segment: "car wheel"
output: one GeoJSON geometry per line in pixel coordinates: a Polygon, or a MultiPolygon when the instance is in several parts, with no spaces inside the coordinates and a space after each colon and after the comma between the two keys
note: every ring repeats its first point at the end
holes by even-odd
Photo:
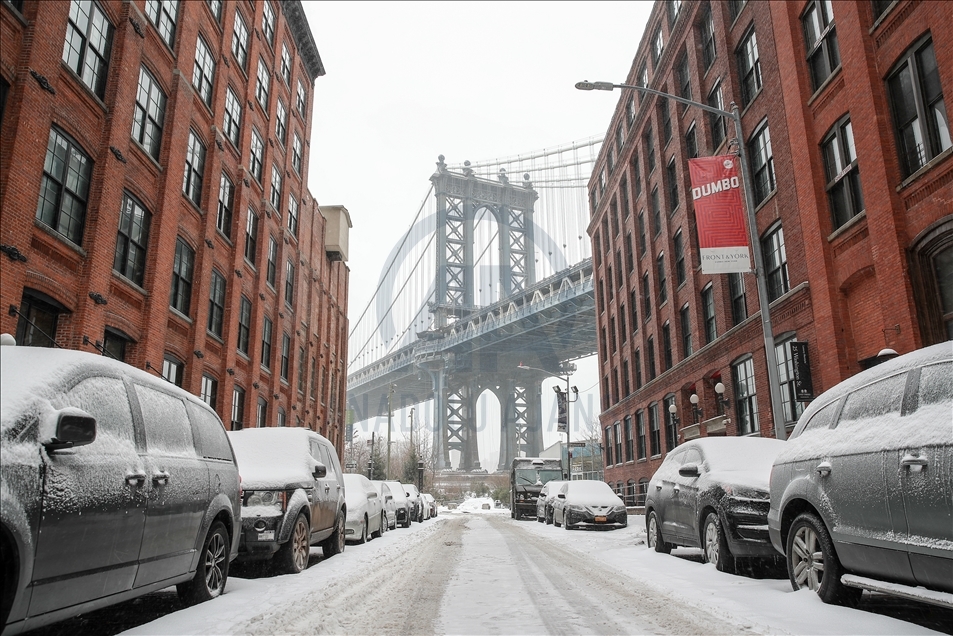
{"type": "Polygon", "coordinates": [[[359,544],[365,544],[368,542],[369,528],[369,522],[366,514],[363,519],[362,527],[361,531],[361,535],[358,541],[359,544]]]}
{"type": "Polygon", "coordinates": [[[375,538],[379,538],[383,535],[386,530],[386,519],[384,514],[382,511],[380,518],[379,528],[371,535],[375,538]]]}
{"type": "Polygon", "coordinates": [[[706,518],[703,531],[703,555],[706,562],[713,563],[720,572],[735,573],[735,560],[730,552],[720,520],[716,513],[710,512],[706,518]]]}
{"type": "Polygon", "coordinates": [[[556,521],[555,510],[553,513],[553,525],[556,527],[561,527],[561,523],[556,521]]]}
{"type": "Polygon", "coordinates": [[[536,518],[536,519],[538,523],[542,523],[544,522],[544,518],[538,515],[538,512],[536,518]]]}
{"type": "Polygon", "coordinates": [[[817,592],[818,596],[826,603],[853,605],[859,600],[863,590],[844,586],[840,580],[844,570],[838,559],[829,534],[822,520],[812,513],[803,513],[794,520],[788,535],[786,555],[788,574],[794,590],[807,588],[817,592]]]}
{"type": "Polygon", "coordinates": [[[648,547],[653,549],[657,552],[667,554],[671,552],[673,546],[663,540],[659,521],[656,511],[651,511],[647,519],[646,532],[648,547]]]}
{"type": "Polygon", "coordinates": [[[192,605],[206,601],[221,595],[224,590],[227,578],[229,564],[230,542],[225,526],[221,521],[215,521],[212,526],[204,542],[200,559],[193,579],[189,582],[178,584],[176,588],[179,598],[188,605],[192,605]]]}
{"type": "Polygon", "coordinates": [[[570,520],[571,522],[571,517],[568,513],[564,512],[563,519],[563,526],[566,531],[573,529],[571,527],[570,520]]]}
{"type": "Polygon", "coordinates": [[[296,574],[307,568],[310,554],[310,526],[306,516],[302,511],[296,518],[288,541],[281,545],[275,558],[278,570],[285,573],[296,574]]]}
{"type": "Polygon", "coordinates": [[[343,511],[339,511],[335,523],[335,527],[333,533],[325,542],[322,546],[323,554],[325,558],[329,558],[344,551],[345,547],[344,519],[344,515],[343,511]]]}
{"type": "Polygon", "coordinates": [[[547,509],[544,514],[544,518],[545,524],[552,524],[553,522],[553,513],[551,510],[547,509]]]}

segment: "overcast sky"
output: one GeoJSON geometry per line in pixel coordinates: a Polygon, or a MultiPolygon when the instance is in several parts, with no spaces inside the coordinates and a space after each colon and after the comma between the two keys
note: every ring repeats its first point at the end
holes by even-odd
{"type": "MultiPolygon", "coordinates": [[[[320,204],[344,204],[353,220],[348,263],[351,271],[349,313],[353,322],[364,309],[377,284],[387,254],[406,231],[427,192],[439,153],[451,164],[502,157],[560,145],[605,133],[619,93],[584,93],[573,88],[582,79],[624,82],[653,3],[643,2],[303,2],[327,74],[316,81],[309,186],[320,204]]],[[[582,364],[573,381],[582,390],[597,382],[594,361],[582,364]]],[[[497,454],[493,438],[481,443],[481,457],[497,454]]],[[[554,431],[545,436],[547,445],[557,439],[554,431]]],[[[549,407],[544,403],[544,428],[549,407]]]]}

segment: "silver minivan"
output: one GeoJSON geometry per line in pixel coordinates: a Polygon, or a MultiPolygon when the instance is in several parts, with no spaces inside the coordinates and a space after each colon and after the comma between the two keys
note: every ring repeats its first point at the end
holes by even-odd
{"type": "Polygon", "coordinates": [[[825,602],[854,603],[864,589],[899,595],[953,607],[953,488],[953,342],[946,342],[903,355],[849,378],[819,396],[806,409],[773,466],[770,484],[769,534],[774,547],[785,556],[792,587],[814,589],[825,602]]]}

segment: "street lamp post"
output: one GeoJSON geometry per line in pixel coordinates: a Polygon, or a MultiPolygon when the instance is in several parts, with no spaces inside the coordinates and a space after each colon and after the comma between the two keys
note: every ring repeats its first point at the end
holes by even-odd
{"type": "Polygon", "coordinates": [[[764,278],[763,256],[758,233],[751,188],[752,181],[746,156],[744,138],[740,113],[736,103],[731,101],[731,111],[727,111],[675,95],[645,87],[607,82],[592,82],[585,81],[576,83],[575,87],[580,90],[590,91],[594,90],[611,91],[616,88],[633,90],[662,97],[726,117],[730,117],[734,122],[737,139],[739,161],[741,162],[750,243],[754,254],[754,267],[759,299],[759,304],[765,349],[765,355],[775,434],[778,439],[786,439],[779,375],[770,314],[766,282],[764,278]]]}
{"type": "MultiPolygon", "coordinates": [[[[568,479],[571,479],[571,457],[569,415],[569,404],[576,402],[578,399],[578,388],[574,386],[570,387],[570,377],[568,373],[564,376],[552,373],[551,371],[525,365],[520,363],[517,368],[525,370],[534,370],[565,380],[567,388],[564,394],[558,384],[553,387],[554,391],[557,395],[557,407],[563,401],[565,405],[565,422],[567,466],[563,473],[568,479]],[[570,399],[570,389],[575,396],[575,399],[570,399]]],[[[559,407],[557,408],[557,420],[558,420],[559,407]]],[[[559,422],[557,421],[557,430],[559,426],[559,422]]],[[[573,369],[575,365],[570,365],[573,369]]]]}
{"type": "Polygon", "coordinates": [[[386,479],[391,479],[390,467],[391,447],[391,439],[392,417],[393,413],[392,406],[392,396],[394,392],[395,385],[390,385],[388,392],[388,419],[387,442],[387,449],[385,469],[386,479]]]}

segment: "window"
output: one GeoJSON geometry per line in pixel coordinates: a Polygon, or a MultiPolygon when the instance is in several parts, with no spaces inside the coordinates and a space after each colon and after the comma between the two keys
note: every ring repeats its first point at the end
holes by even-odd
{"type": "Polygon", "coordinates": [[[646,434],[644,416],[644,411],[640,410],[636,412],[636,419],[637,459],[641,460],[646,459],[646,434]]]}
{"type": "Polygon", "coordinates": [[[613,354],[617,353],[618,350],[617,345],[616,328],[616,324],[615,317],[610,317],[609,331],[610,341],[610,349],[613,354]]]}
{"type": "Polygon", "coordinates": [[[600,313],[605,312],[605,301],[604,280],[600,278],[599,283],[599,291],[598,295],[599,309],[600,313]]]}
{"type": "Polygon", "coordinates": [[[667,5],[670,24],[674,24],[677,19],[681,6],[681,0],[668,0],[667,5]]]}
{"type": "Polygon", "coordinates": [[[623,124],[620,122],[616,128],[615,136],[615,140],[616,148],[620,154],[623,148],[625,139],[624,130],[623,124]]]}
{"type": "Polygon", "coordinates": [[[249,207],[246,223],[245,244],[244,256],[246,260],[254,266],[256,263],[257,248],[258,230],[258,218],[254,211],[249,207]]]}
{"type": "Polygon", "coordinates": [[[182,314],[188,316],[190,309],[190,303],[194,261],[194,252],[182,238],[178,238],[176,244],[170,298],[170,306],[182,314]]]}
{"type": "Polygon", "coordinates": [[[662,328],[663,365],[663,371],[670,369],[673,365],[673,355],[671,333],[671,328],[669,322],[666,321],[662,328]]]}
{"type": "Polygon", "coordinates": [[[292,165],[296,173],[300,174],[302,169],[302,143],[297,133],[294,133],[294,136],[292,148],[292,165]]]}
{"type": "Polygon", "coordinates": [[[615,154],[613,148],[609,147],[607,153],[607,169],[610,174],[614,170],[615,162],[615,154]]]}
{"type": "Polygon", "coordinates": [[[132,341],[127,335],[117,330],[107,327],[104,331],[103,343],[102,346],[104,355],[120,361],[125,361],[127,347],[132,341]]]}
{"type": "Polygon", "coordinates": [[[844,118],[836,124],[822,142],[822,149],[827,180],[827,191],[834,229],[839,228],[864,210],[864,205],[860,183],[859,171],[850,118],[844,118]]]}
{"type": "Polygon", "coordinates": [[[647,355],[648,375],[649,381],[653,380],[657,374],[654,341],[654,337],[650,336],[647,340],[647,355]]]}
{"type": "Polygon", "coordinates": [[[232,53],[242,70],[246,68],[248,53],[248,29],[239,11],[236,10],[235,15],[232,43],[232,53]]]}
{"type": "Polygon", "coordinates": [[[272,206],[276,211],[280,211],[280,206],[282,190],[282,175],[279,167],[275,164],[273,164],[271,173],[270,196],[270,202],[272,206]]]}
{"type": "Polygon", "coordinates": [[[287,381],[289,376],[290,356],[290,344],[291,340],[289,335],[286,333],[282,333],[282,344],[280,366],[280,376],[282,380],[287,381]]]}
{"type": "Polygon", "coordinates": [[[656,262],[658,285],[658,301],[660,306],[667,302],[667,280],[664,259],[664,253],[660,253],[657,257],[656,262]]]}
{"type": "Polygon", "coordinates": [[[159,32],[162,39],[170,48],[174,48],[174,43],[176,27],[176,20],[178,0],[146,0],[146,13],[149,19],[159,32]]]}
{"type": "Polygon", "coordinates": [[[651,296],[649,288],[649,276],[648,272],[645,272],[642,277],[643,314],[644,318],[647,322],[650,318],[652,304],[651,301],[651,296]]]}
{"type": "Polygon", "coordinates": [[[299,221],[298,203],[294,196],[289,194],[288,207],[288,228],[293,236],[297,237],[298,233],[299,221]]]}
{"type": "Polygon", "coordinates": [[[263,322],[261,347],[262,345],[260,362],[261,366],[266,369],[270,369],[271,363],[271,356],[273,324],[272,320],[267,316],[265,316],[263,322]]]}
{"type": "Polygon", "coordinates": [[[305,118],[307,113],[307,95],[303,84],[300,79],[297,82],[296,105],[297,108],[302,117],[305,118]]]}
{"type": "Polygon", "coordinates": [[[658,236],[661,231],[661,208],[659,199],[658,188],[656,187],[652,189],[651,197],[652,219],[652,228],[653,236],[658,236]]]}
{"type": "Polygon", "coordinates": [[[183,382],[184,370],[184,363],[179,360],[170,354],[166,354],[163,359],[162,372],[162,377],[166,380],[177,386],[181,387],[183,382]]]}
{"type": "Polygon", "coordinates": [[[186,154],[186,162],[183,180],[183,192],[195,205],[200,206],[206,149],[194,131],[190,129],[189,137],[186,154]]]}
{"type": "Polygon", "coordinates": [[[772,302],[790,290],[789,284],[783,230],[780,224],[765,234],[762,240],[762,248],[765,265],[768,300],[772,302]]]}
{"type": "Polygon", "coordinates": [[[650,430],[651,452],[653,457],[661,455],[662,453],[660,433],[660,425],[658,407],[658,403],[655,402],[649,405],[649,424],[650,430]]]}
{"type": "Polygon", "coordinates": [[[278,244],[273,236],[269,236],[269,242],[266,272],[266,281],[271,287],[275,287],[276,275],[276,267],[278,251],[278,244]]]}
{"type": "Polygon", "coordinates": [[[756,34],[753,27],[744,38],[736,53],[742,92],[742,108],[750,103],[762,88],[762,80],[759,55],[757,44],[756,34]]]}
{"type": "Polygon", "coordinates": [[[275,25],[276,19],[274,9],[269,1],[265,0],[263,4],[262,25],[262,31],[268,43],[273,46],[274,45],[275,25]]]}
{"type": "MultiPolygon", "coordinates": [[[[638,75],[637,85],[643,87],[648,87],[648,76],[647,67],[645,62],[643,62],[638,75]]],[[[639,94],[639,104],[641,105],[645,97],[644,93],[640,91],[639,94]]]]}
{"type": "Polygon", "coordinates": [[[696,128],[693,122],[685,136],[686,144],[686,149],[688,158],[698,158],[698,149],[696,128]]]}
{"type": "Polygon", "coordinates": [[[196,53],[192,81],[193,85],[203,102],[211,108],[212,93],[215,69],[215,58],[202,36],[198,36],[196,46],[196,53]]]}
{"type": "Polygon", "coordinates": [[[704,316],[704,324],[706,344],[713,342],[717,337],[717,333],[713,292],[713,286],[710,282],[701,292],[701,299],[704,316]]]}
{"type": "Polygon", "coordinates": [[[692,335],[690,323],[690,313],[689,306],[687,303],[680,309],[680,326],[682,338],[682,351],[683,359],[690,357],[693,353],[693,348],[692,335]]]}
{"type": "Polygon", "coordinates": [[[678,230],[674,236],[673,241],[673,245],[675,260],[675,266],[677,283],[679,286],[685,282],[686,278],[685,260],[684,249],[681,230],[678,230]]]}
{"type": "Polygon", "coordinates": [[[633,172],[633,176],[636,198],[642,193],[642,185],[641,174],[639,166],[637,150],[633,152],[631,159],[631,164],[633,172]]]}
{"type": "Polygon", "coordinates": [[[141,287],[143,284],[146,265],[146,258],[151,220],[151,215],[137,199],[125,191],[120,215],[119,227],[113,267],[116,272],[141,287]]]}
{"type": "Polygon", "coordinates": [[[246,355],[249,353],[251,317],[252,305],[250,300],[242,294],[240,302],[238,329],[237,347],[238,351],[246,355]]]}
{"type": "Polygon", "coordinates": [[[879,20],[889,7],[893,5],[895,0],[872,0],[873,17],[875,22],[879,20]]]}
{"type": "Polygon", "coordinates": [[[234,92],[231,87],[228,87],[226,95],[225,108],[223,119],[223,130],[226,136],[237,149],[239,146],[242,108],[240,100],[234,92]]]}
{"type": "Polygon", "coordinates": [[[113,27],[97,3],[90,0],[72,0],[70,10],[62,56],[63,61],[83,82],[92,92],[102,99],[104,94],[113,34],[113,27]]]}
{"type": "Polygon", "coordinates": [[[631,126],[634,121],[636,113],[636,104],[634,98],[630,98],[627,103],[626,110],[626,118],[627,124],[631,126]]]}
{"type": "Polygon", "coordinates": [[[614,464],[613,459],[613,451],[614,447],[613,440],[613,429],[611,425],[604,428],[604,437],[605,459],[606,465],[610,466],[614,464]]]}
{"type": "Polygon", "coordinates": [[[253,129],[251,146],[250,150],[249,169],[252,174],[257,181],[261,182],[264,145],[261,137],[257,130],[253,129]]]}
{"type": "Polygon", "coordinates": [[[285,292],[285,303],[290,306],[293,305],[294,300],[295,280],[295,266],[292,260],[287,260],[286,265],[285,292]]]}
{"type": "Polygon", "coordinates": [[[231,232],[233,211],[234,191],[234,186],[228,176],[223,172],[221,176],[216,225],[218,231],[225,235],[226,237],[231,238],[231,232]]]}
{"type": "Polygon", "coordinates": [[[317,369],[316,362],[316,358],[312,356],[311,359],[310,377],[309,388],[309,396],[311,400],[314,400],[316,395],[317,369]]]}
{"type": "Polygon", "coordinates": [[[207,328],[210,333],[218,338],[222,338],[224,312],[226,295],[226,282],[224,276],[217,271],[212,269],[209,297],[209,311],[207,328]]]}
{"type": "MultiPolygon", "coordinates": [[[[712,137],[713,150],[717,150],[720,147],[726,136],[726,126],[724,117],[718,114],[709,112],[708,114],[712,137]]],[[[724,110],[720,80],[714,86],[708,97],[707,104],[712,107],[717,109],[724,110]]]]}
{"type": "Polygon", "coordinates": [[[625,461],[630,463],[633,459],[633,424],[631,415],[624,417],[624,428],[625,450],[625,461]]]}
{"type": "Polygon", "coordinates": [[[632,331],[635,332],[638,330],[638,293],[636,289],[633,289],[630,293],[631,320],[632,322],[632,331]]]}
{"type": "Polygon", "coordinates": [[[776,187],[774,164],[769,130],[766,120],[752,136],[749,145],[749,152],[750,156],[755,204],[761,204],[776,187]]]}
{"type": "Polygon", "coordinates": [[[791,343],[796,341],[793,336],[776,343],[775,347],[778,366],[782,407],[785,423],[796,422],[804,409],[804,404],[796,400],[794,377],[794,364],[791,349],[791,343]]]}
{"type": "Polygon", "coordinates": [[[647,249],[646,236],[646,231],[644,215],[644,211],[640,211],[638,217],[639,245],[640,255],[644,255],[647,249]]]}
{"type": "Polygon", "coordinates": [[[670,142],[672,135],[671,110],[667,99],[663,98],[658,99],[660,117],[662,122],[663,142],[663,148],[670,142]]]}
{"type": "Polygon", "coordinates": [[[674,213],[679,204],[679,187],[676,168],[675,157],[673,156],[666,168],[669,191],[668,193],[669,197],[670,213],[674,213]]]}
{"type": "Polygon", "coordinates": [[[732,321],[734,326],[739,324],[747,318],[746,295],[743,274],[737,273],[728,274],[729,290],[731,301],[732,321]]]}
{"type": "Polygon", "coordinates": [[[635,376],[635,380],[636,388],[641,388],[643,381],[641,361],[641,353],[639,349],[636,349],[634,353],[633,368],[635,376]]]}
{"type": "Polygon", "coordinates": [[[141,66],[140,71],[132,132],[132,136],[154,159],[158,160],[161,141],[166,102],[166,98],[155,79],[145,68],[141,66]]]}
{"type": "Polygon", "coordinates": [[[807,54],[807,58],[812,80],[812,89],[816,91],[827,79],[840,64],[838,45],[832,11],[832,0],[811,0],[802,18],[807,54]]]}
{"type": "Polygon", "coordinates": [[[222,0],[205,0],[208,6],[210,11],[216,20],[217,22],[221,22],[222,14],[222,0]]]}
{"type": "Polygon", "coordinates": [[[240,430],[244,427],[245,405],[245,390],[236,384],[233,388],[233,394],[231,414],[231,430],[240,430]]]}
{"type": "Polygon", "coordinates": [[[16,342],[18,346],[55,347],[59,314],[69,313],[67,309],[62,305],[42,292],[26,288],[23,292],[18,310],[19,314],[16,332],[16,342]]]}
{"type": "Polygon", "coordinates": [[[653,65],[656,68],[664,49],[664,42],[662,29],[658,28],[653,39],[652,57],[653,65]]]}
{"type": "Polygon", "coordinates": [[[732,21],[736,20],[738,16],[746,4],[747,0],[728,0],[729,11],[732,21]]]}
{"type": "Polygon", "coordinates": [[[283,146],[286,144],[287,136],[287,112],[283,102],[279,99],[277,103],[276,112],[276,129],[275,127],[276,137],[283,146]]]}
{"type": "Polygon", "coordinates": [[[213,409],[216,409],[217,399],[217,389],[218,381],[206,374],[203,374],[201,384],[201,389],[200,398],[213,409]]]}
{"type": "Polygon", "coordinates": [[[80,245],[83,238],[87,200],[93,163],[74,140],[54,127],[50,130],[36,216],[38,220],[74,243],[80,245]]]}
{"type": "Polygon", "coordinates": [[[256,420],[256,427],[262,428],[267,426],[268,414],[268,404],[266,399],[261,396],[258,398],[256,420]]]}
{"type": "Polygon", "coordinates": [[[754,376],[753,359],[749,356],[744,360],[732,365],[733,388],[735,395],[735,419],[739,436],[759,432],[758,412],[754,376]]]}
{"type": "Polygon", "coordinates": [[[672,393],[665,397],[663,404],[664,412],[666,419],[666,443],[667,451],[670,452],[676,448],[678,444],[678,433],[675,418],[677,415],[670,412],[670,406],[675,405],[675,397],[672,393]]]}
{"type": "MultiPolygon", "coordinates": [[[[677,66],[677,75],[679,86],[679,96],[690,101],[692,98],[691,81],[689,67],[689,62],[687,54],[683,54],[677,66]]],[[[681,111],[684,112],[688,105],[681,103],[681,111]]]]}
{"type": "Polygon", "coordinates": [[[291,87],[291,59],[289,51],[283,43],[282,47],[281,62],[281,74],[287,86],[291,87]]]}
{"type": "Polygon", "coordinates": [[[614,425],[615,453],[614,453],[616,462],[620,465],[623,461],[623,437],[621,427],[621,423],[617,421],[614,425]]]}
{"type": "Polygon", "coordinates": [[[702,45],[702,59],[704,67],[706,71],[711,67],[716,57],[716,48],[713,21],[710,4],[706,4],[699,28],[702,45]]]}
{"type": "Polygon", "coordinates": [[[951,147],[951,138],[948,118],[933,46],[931,39],[926,39],[912,48],[906,55],[888,79],[889,94],[903,177],[911,175],[940,153],[951,147]]]}
{"type": "MultiPolygon", "coordinates": [[[[622,381],[623,389],[622,396],[628,396],[631,392],[631,387],[629,371],[629,364],[628,360],[622,360],[622,381]]],[[[625,328],[623,324],[620,329],[623,334],[625,333],[625,328]]],[[[620,318],[624,315],[620,314],[620,318]]]]}
{"type": "Polygon", "coordinates": [[[277,427],[285,427],[287,422],[286,417],[286,413],[283,407],[279,406],[277,414],[277,427]]]}
{"type": "Polygon", "coordinates": [[[262,57],[259,58],[257,73],[256,98],[263,111],[267,114],[268,110],[268,104],[270,89],[270,75],[266,63],[262,57]]]}
{"type": "Polygon", "coordinates": [[[649,175],[654,169],[656,164],[654,140],[651,128],[647,128],[643,136],[646,154],[647,168],[649,175]]]}

